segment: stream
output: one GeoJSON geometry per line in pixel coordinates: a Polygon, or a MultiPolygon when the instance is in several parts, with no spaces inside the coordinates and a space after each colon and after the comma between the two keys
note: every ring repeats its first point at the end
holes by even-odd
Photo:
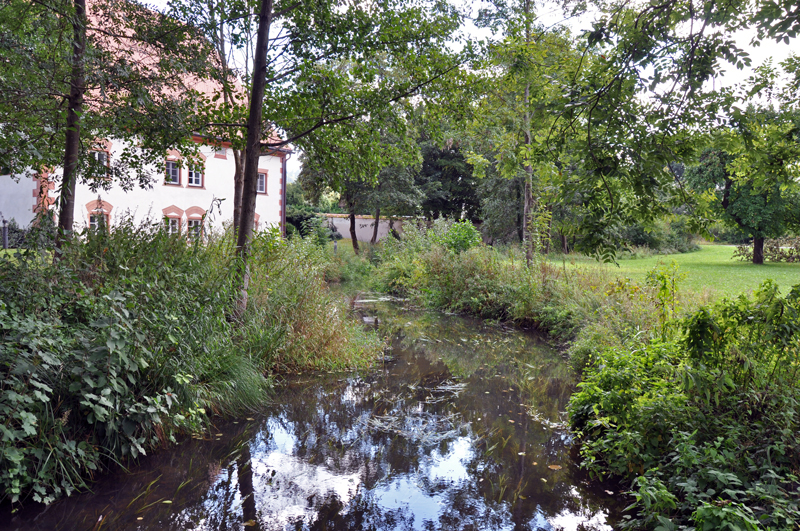
{"type": "Polygon", "coordinates": [[[113,472],[94,484],[92,492],[61,500],[47,507],[32,506],[0,519],[0,529],[20,530],[381,530],[606,530],[615,528],[625,504],[617,485],[592,482],[577,466],[572,438],[564,424],[564,409],[576,382],[564,358],[534,335],[469,318],[408,310],[393,302],[375,298],[355,302],[356,315],[390,339],[386,356],[373,370],[360,374],[335,373],[291,376],[280,384],[271,404],[260,415],[216,423],[205,437],[185,440],[181,444],[142,459],[130,472],[113,472]]]}

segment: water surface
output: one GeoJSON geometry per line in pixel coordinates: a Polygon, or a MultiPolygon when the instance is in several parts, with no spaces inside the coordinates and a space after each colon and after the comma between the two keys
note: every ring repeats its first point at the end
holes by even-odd
{"type": "Polygon", "coordinates": [[[193,439],[145,459],[129,474],[118,472],[99,481],[90,493],[62,500],[46,508],[32,507],[0,521],[1,529],[230,530],[545,530],[612,529],[621,508],[614,487],[590,483],[571,458],[572,439],[563,425],[563,411],[575,382],[562,357],[532,335],[462,317],[407,311],[397,304],[364,299],[355,304],[359,317],[388,337],[387,359],[365,374],[298,375],[283,382],[268,409],[262,415],[218,424],[204,440],[193,439]]]}

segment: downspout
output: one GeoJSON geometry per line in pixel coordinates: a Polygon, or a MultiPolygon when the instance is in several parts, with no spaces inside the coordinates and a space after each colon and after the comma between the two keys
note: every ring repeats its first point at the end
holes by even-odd
{"type": "Polygon", "coordinates": [[[281,220],[280,225],[282,238],[286,239],[286,210],[288,205],[286,200],[287,194],[286,190],[287,184],[287,163],[293,153],[289,152],[283,157],[282,164],[281,201],[281,220]]]}

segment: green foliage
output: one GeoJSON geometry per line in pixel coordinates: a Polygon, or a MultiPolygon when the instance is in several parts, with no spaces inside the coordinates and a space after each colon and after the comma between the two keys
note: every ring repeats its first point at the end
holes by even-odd
{"type": "Polygon", "coordinates": [[[686,180],[693,189],[703,194],[700,201],[708,210],[729,225],[756,239],[781,237],[790,229],[800,225],[800,218],[797,213],[800,208],[800,194],[795,183],[786,184],[776,176],[762,169],[768,174],[758,173],[757,168],[742,161],[750,160],[742,154],[735,156],[719,149],[707,149],[700,155],[699,165],[688,168],[686,172],[686,180]]]}
{"type": "Polygon", "coordinates": [[[504,250],[481,245],[457,254],[444,247],[441,243],[452,229],[447,222],[437,220],[430,229],[405,224],[402,241],[385,240],[379,250],[379,262],[375,268],[373,285],[379,290],[406,297],[421,305],[536,326],[558,340],[574,342],[570,350],[574,365],[579,369],[593,359],[604,345],[621,345],[650,334],[657,322],[657,313],[645,290],[629,282],[608,284],[608,277],[589,271],[579,273],[563,271],[545,262],[529,269],[515,248],[504,250]]]}
{"type": "Polygon", "coordinates": [[[799,391],[795,375],[800,364],[798,315],[800,286],[795,286],[785,298],[780,296],[774,283],[766,282],[752,300],[745,297],[722,301],[711,309],[701,309],[682,321],[683,340],[650,343],[627,349],[606,349],[584,373],[584,381],[569,404],[570,422],[582,441],[581,452],[584,466],[597,476],[612,475],[633,480],[631,491],[637,516],[628,525],[637,528],[677,529],[689,526],[698,529],[790,529],[800,523],[800,504],[797,497],[799,450],[796,433],[800,425],[799,391]]]}
{"type": "Polygon", "coordinates": [[[646,274],[646,282],[653,290],[653,294],[659,313],[659,319],[662,330],[662,338],[666,338],[668,324],[673,319],[677,317],[679,308],[677,302],[678,282],[686,278],[686,274],[678,272],[678,265],[674,260],[668,265],[660,263],[646,274]]]}
{"type": "MultiPolygon", "coordinates": [[[[783,238],[768,239],[764,241],[764,246],[763,250],[764,260],[768,262],[777,262],[796,263],[800,262],[800,237],[787,237],[783,238]]],[[[734,252],[733,258],[751,262],[753,259],[753,248],[749,245],[739,245],[734,252]]]]}
{"type": "Polygon", "coordinates": [[[465,159],[460,149],[452,144],[441,148],[426,138],[420,141],[422,157],[422,166],[414,173],[415,185],[421,189],[423,196],[420,206],[422,214],[431,219],[440,217],[451,218],[461,217],[463,212],[470,221],[477,222],[480,217],[480,204],[477,192],[478,180],[473,175],[472,169],[465,159]]]}
{"type": "Polygon", "coordinates": [[[53,263],[51,253],[28,248],[0,258],[0,498],[16,503],[29,499],[46,503],[86,486],[85,481],[104,466],[134,458],[172,440],[180,432],[202,430],[211,413],[231,414],[260,406],[270,385],[265,373],[286,369],[351,367],[367,365],[383,344],[352,321],[324,286],[323,273],[328,260],[323,248],[310,241],[283,242],[276,230],[258,232],[251,257],[251,302],[241,322],[230,322],[228,312],[235,290],[236,255],[231,234],[210,234],[205,243],[166,233],[161,223],[136,225],[125,219],[113,227],[87,231],[66,246],[61,259],[53,263]]]}
{"type": "Polygon", "coordinates": [[[441,237],[437,239],[439,243],[449,250],[457,254],[468,250],[481,244],[481,237],[480,233],[468,219],[462,221],[453,223],[441,237]]]}

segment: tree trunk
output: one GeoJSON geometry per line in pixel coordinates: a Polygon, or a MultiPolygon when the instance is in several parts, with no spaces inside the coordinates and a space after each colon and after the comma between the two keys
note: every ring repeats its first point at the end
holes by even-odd
{"type": "Polygon", "coordinates": [[[237,250],[240,257],[239,270],[240,294],[234,314],[235,318],[241,318],[247,306],[249,281],[250,275],[248,261],[254,221],[257,192],[258,170],[262,124],[263,101],[266,83],[267,50],[269,43],[269,33],[272,17],[273,0],[260,0],[259,6],[257,40],[254,61],[253,80],[250,99],[250,109],[247,125],[243,182],[241,218],[237,241],[237,250]]]}
{"type": "Polygon", "coordinates": [[[56,241],[56,248],[61,249],[62,245],[71,235],[74,222],[75,194],[80,143],[81,119],[85,88],[85,71],[84,64],[86,44],[86,15],[85,0],[74,0],[75,13],[72,22],[73,34],[70,85],[70,92],[67,103],[64,164],[63,177],[59,202],[59,210],[58,233],[56,241]]]}
{"type": "Polygon", "coordinates": [[[523,195],[521,191],[522,184],[520,182],[519,178],[515,178],[516,184],[516,203],[517,221],[516,225],[517,235],[520,242],[524,244],[524,216],[520,215],[518,208],[523,195]]]}
{"type": "Polygon", "coordinates": [[[762,265],[764,262],[764,237],[754,237],[753,242],[753,259],[752,263],[758,265],[762,265]]]}
{"type": "Polygon", "coordinates": [[[390,218],[389,225],[389,234],[397,240],[399,241],[401,239],[398,233],[394,228],[394,220],[390,218]]]}
{"type": "Polygon", "coordinates": [[[532,238],[533,219],[532,219],[534,207],[533,203],[532,182],[532,177],[533,171],[530,165],[525,167],[526,174],[526,178],[524,190],[523,238],[525,248],[526,264],[530,267],[533,261],[534,245],[532,238]]]}
{"type": "Polygon", "coordinates": [[[550,250],[552,236],[552,205],[550,205],[547,210],[548,210],[548,224],[546,233],[544,236],[544,254],[549,254],[550,250]]]}
{"type": "Polygon", "coordinates": [[[349,230],[351,237],[354,252],[357,256],[360,250],[356,234],[356,222],[355,211],[351,210],[349,217],[350,223],[349,230]]]}
{"type": "Polygon", "coordinates": [[[562,251],[565,255],[569,253],[569,247],[568,240],[566,235],[562,233],[560,236],[561,238],[562,247],[562,251]]]}
{"type": "Polygon", "coordinates": [[[253,479],[252,462],[250,447],[247,443],[242,446],[242,451],[240,456],[237,460],[237,476],[239,489],[242,502],[242,519],[246,522],[250,521],[255,522],[255,526],[250,528],[253,531],[259,531],[260,529],[255,499],[253,479]]]}
{"type": "Polygon", "coordinates": [[[235,166],[234,179],[234,201],[233,226],[236,234],[240,230],[241,224],[242,196],[243,192],[244,160],[244,150],[233,149],[235,166]]]}
{"type": "Polygon", "coordinates": [[[379,227],[380,215],[380,209],[379,205],[376,209],[372,238],[371,238],[370,242],[373,246],[377,243],[379,227]]]}

